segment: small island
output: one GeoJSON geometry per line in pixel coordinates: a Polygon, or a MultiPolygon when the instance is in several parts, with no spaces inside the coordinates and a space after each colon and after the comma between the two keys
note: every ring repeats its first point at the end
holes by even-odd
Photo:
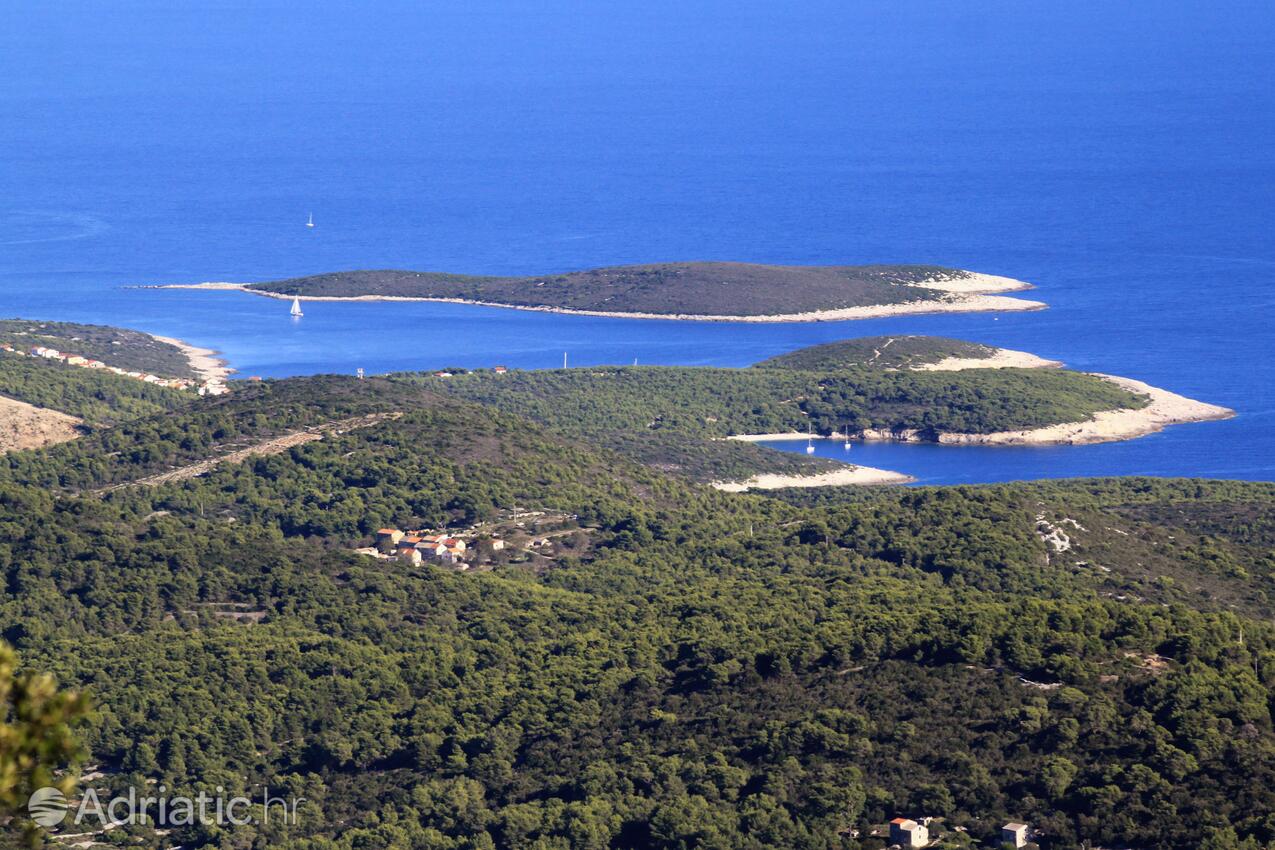
{"type": "Polygon", "coordinates": [[[1047,306],[1041,302],[995,294],[1031,289],[1030,284],[1009,278],[932,265],[783,266],[732,262],[680,262],[609,267],[530,277],[506,277],[393,270],[343,271],[262,283],[171,284],[165,287],[240,291],[276,298],[315,300],[413,300],[446,302],[608,317],[677,320],[763,322],[836,321],[922,313],[1037,310],[1047,306]]]}

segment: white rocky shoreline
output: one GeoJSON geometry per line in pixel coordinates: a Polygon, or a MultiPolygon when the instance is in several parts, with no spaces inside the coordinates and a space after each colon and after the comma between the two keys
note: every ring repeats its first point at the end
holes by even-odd
{"type": "MultiPolygon", "coordinates": [[[[935,440],[924,437],[915,429],[898,430],[867,429],[850,437],[866,441],[929,442],[951,445],[1083,445],[1131,439],[1160,431],[1172,425],[1232,418],[1236,412],[1227,408],[1199,401],[1132,379],[1096,373],[1088,373],[1135,393],[1148,396],[1151,402],[1143,408],[1122,408],[1096,412],[1090,420],[1027,429],[980,434],[941,432],[935,440]]],[[[761,442],[809,439],[809,434],[797,432],[733,435],[724,439],[748,442],[761,442]]],[[[845,434],[833,433],[829,439],[845,439],[845,434]]]]}

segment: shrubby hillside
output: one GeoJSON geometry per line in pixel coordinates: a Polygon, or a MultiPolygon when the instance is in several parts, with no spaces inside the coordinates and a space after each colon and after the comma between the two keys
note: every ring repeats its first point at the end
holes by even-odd
{"type": "Polygon", "coordinates": [[[892,372],[873,367],[842,367],[824,372],[791,368],[629,367],[593,367],[552,371],[476,372],[440,378],[427,374],[395,375],[394,381],[485,404],[541,422],[560,433],[604,445],[637,460],[700,481],[746,478],[757,472],[800,472],[799,459],[777,452],[722,442],[729,435],[812,431],[817,435],[869,429],[892,431],[916,430],[934,440],[942,432],[987,433],[1082,421],[1102,410],[1143,407],[1146,399],[1093,376],[1064,370],[1008,369],[953,372],[892,372]]]}

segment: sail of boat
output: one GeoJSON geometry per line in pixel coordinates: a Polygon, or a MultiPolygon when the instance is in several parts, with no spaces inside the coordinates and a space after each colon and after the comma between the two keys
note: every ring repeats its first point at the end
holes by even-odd
{"type": "Polygon", "coordinates": [[[299,300],[299,296],[294,298],[290,311],[290,315],[294,317],[301,317],[303,314],[299,300]]]}

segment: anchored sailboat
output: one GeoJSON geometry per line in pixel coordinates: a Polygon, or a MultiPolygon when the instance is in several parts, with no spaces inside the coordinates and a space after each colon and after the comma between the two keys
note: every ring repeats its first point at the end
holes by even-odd
{"type": "Polygon", "coordinates": [[[290,315],[294,317],[299,317],[304,316],[300,305],[299,298],[294,296],[294,299],[290,311],[290,315]]]}
{"type": "Polygon", "coordinates": [[[309,215],[308,220],[306,226],[310,228],[315,227],[312,211],[309,215]]]}
{"type": "Polygon", "coordinates": [[[850,451],[852,447],[849,435],[849,424],[845,423],[843,432],[844,436],[844,450],[850,451]]]}
{"type": "Polygon", "coordinates": [[[808,441],[806,449],[806,454],[812,454],[815,452],[815,448],[813,444],[813,427],[811,422],[808,428],[808,441]]]}

